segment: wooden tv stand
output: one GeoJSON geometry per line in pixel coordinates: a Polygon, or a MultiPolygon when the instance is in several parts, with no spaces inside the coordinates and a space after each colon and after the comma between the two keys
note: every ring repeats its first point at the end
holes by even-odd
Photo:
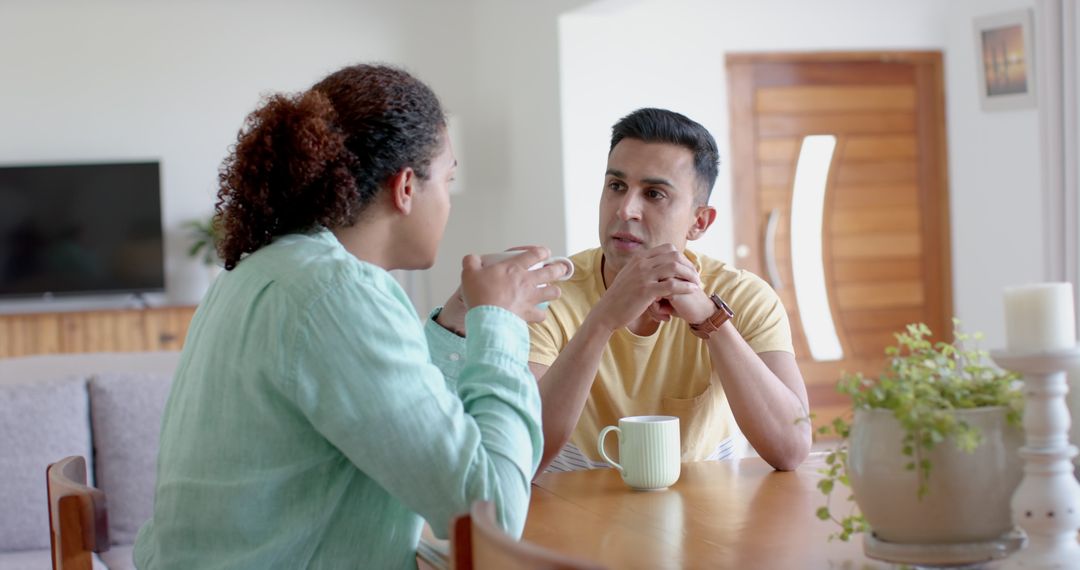
{"type": "Polygon", "coordinates": [[[0,358],[44,354],[92,352],[127,352],[169,350],[180,350],[196,307],[190,306],[132,309],[98,310],[71,312],[49,312],[18,314],[0,314],[0,358]]]}

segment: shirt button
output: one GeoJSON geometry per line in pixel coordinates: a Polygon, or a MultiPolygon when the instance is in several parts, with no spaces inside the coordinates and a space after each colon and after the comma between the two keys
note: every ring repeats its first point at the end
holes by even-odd
{"type": "Polygon", "coordinates": [[[460,354],[456,353],[450,353],[448,358],[452,361],[459,361],[461,357],[460,354]]]}

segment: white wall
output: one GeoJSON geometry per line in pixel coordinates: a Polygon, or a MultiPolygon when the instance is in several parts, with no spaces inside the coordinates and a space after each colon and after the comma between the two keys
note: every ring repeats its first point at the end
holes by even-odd
{"type": "Polygon", "coordinates": [[[142,2],[119,0],[34,2],[6,0],[0,8],[0,163],[102,161],[148,158],[161,160],[163,224],[166,232],[166,279],[170,302],[194,302],[205,288],[205,271],[186,257],[187,238],[179,228],[184,221],[210,214],[216,189],[216,171],[246,114],[254,109],[261,93],[273,90],[299,91],[332,70],[350,62],[373,59],[396,60],[408,35],[401,11],[388,2],[321,1],[316,10],[304,3],[237,1],[142,2]]]}
{"type": "Polygon", "coordinates": [[[689,0],[672,1],[647,0],[638,2],[609,2],[560,17],[561,83],[565,193],[575,206],[567,210],[567,245],[573,251],[597,245],[597,208],[611,125],[623,115],[641,106],[658,106],[680,111],[707,126],[717,139],[723,163],[711,203],[721,211],[715,226],[695,247],[708,254],[733,262],[729,124],[724,59],[727,52],[922,49],[944,49],[951,183],[955,311],[969,330],[984,330],[990,347],[1004,345],[1001,289],[1005,284],[1040,280],[1042,273],[1037,117],[1034,110],[989,114],[978,110],[972,17],[1030,3],[1024,1],[856,0],[760,0],[756,2],[689,0]]]}
{"type": "Polygon", "coordinates": [[[1033,6],[1031,0],[954,0],[948,3],[948,42],[946,46],[946,80],[952,217],[954,309],[970,330],[981,330],[987,333],[986,348],[1000,348],[1005,346],[1002,289],[1007,286],[1045,280],[1044,236],[1042,226],[1042,184],[1038,111],[1034,109],[993,112],[983,112],[979,105],[973,20],[977,17],[1033,6]]]}
{"type": "Polygon", "coordinates": [[[466,254],[497,251],[517,245],[534,244],[546,245],[557,255],[566,252],[562,182],[557,15],[564,10],[584,4],[585,0],[551,0],[540,2],[521,0],[471,0],[462,28],[441,26],[432,33],[447,36],[433,40],[434,45],[420,45],[425,59],[438,58],[442,63],[427,62],[431,67],[441,69],[445,77],[429,77],[451,112],[461,116],[464,183],[461,194],[453,196],[451,216],[436,264],[423,278],[429,294],[417,303],[423,310],[442,303],[459,283],[462,256],[466,254]],[[448,39],[462,37],[469,38],[463,53],[452,56],[437,53],[448,39]]]}
{"type": "MultiPolygon", "coordinates": [[[[205,272],[184,254],[188,242],[178,226],[188,219],[209,215],[216,190],[216,171],[245,115],[254,108],[261,92],[302,89],[335,68],[358,61],[382,61],[405,67],[433,86],[461,129],[463,192],[452,197],[451,219],[434,269],[403,277],[412,284],[421,313],[442,302],[457,285],[462,255],[539,242],[559,253],[565,252],[559,122],[557,16],[562,10],[584,4],[586,0],[561,0],[539,3],[522,0],[319,0],[309,3],[243,0],[164,2],[117,0],[40,2],[12,0],[0,4],[0,163],[158,158],[163,164],[163,219],[166,231],[168,303],[196,302],[206,285],[205,272]]],[[[41,303],[7,303],[0,310],[26,309],[41,303]]],[[[88,299],[77,299],[74,306],[87,306],[88,299]]]]}
{"type": "Polygon", "coordinates": [[[205,286],[202,270],[185,256],[186,238],[178,228],[183,221],[209,214],[216,189],[216,171],[242,120],[264,91],[301,89],[348,62],[380,60],[404,66],[431,84],[462,128],[464,192],[453,197],[453,213],[435,268],[415,277],[422,312],[439,303],[456,287],[462,255],[527,243],[547,244],[555,253],[572,252],[596,244],[596,208],[611,123],[644,104],[672,107],[700,121],[718,137],[723,164],[712,202],[722,210],[717,224],[700,245],[703,251],[724,259],[732,259],[728,118],[723,63],[726,51],[927,48],[945,49],[952,187],[956,310],[969,325],[1003,341],[1000,287],[1041,278],[1036,111],[984,113],[976,106],[972,17],[1031,4],[1031,0],[845,0],[673,1],[497,0],[318,0],[307,5],[279,0],[197,0],[182,2],[4,0],[0,8],[0,163],[158,158],[163,162],[163,212],[167,241],[167,279],[171,302],[191,302],[205,286]]]}

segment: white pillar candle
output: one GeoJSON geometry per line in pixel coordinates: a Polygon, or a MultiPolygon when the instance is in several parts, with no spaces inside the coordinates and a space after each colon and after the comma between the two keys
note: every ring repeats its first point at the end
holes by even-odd
{"type": "Polygon", "coordinates": [[[1007,350],[1018,353],[1059,350],[1076,347],[1075,318],[1072,287],[1071,283],[1040,283],[1006,288],[1004,292],[1006,341],[1007,350]]]}

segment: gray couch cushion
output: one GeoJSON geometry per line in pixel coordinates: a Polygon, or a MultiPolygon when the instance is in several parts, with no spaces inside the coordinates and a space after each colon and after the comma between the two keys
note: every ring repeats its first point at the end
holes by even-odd
{"type": "MultiPolygon", "coordinates": [[[[9,552],[0,552],[0,570],[47,570],[52,568],[51,559],[51,554],[49,549],[42,550],[9,552]]],[[[95,555],[92,559],[92,566],[94,570],[111,570],[95,555]]],[[[117,568],[124,568],[122,565],[117,568]]]]}
{"type": "Polygon", "coordinates": [[[155,374],[104,373],[93,376],[89,384],[91,418],[94,437],[97,485],[107,496],[109,508],[110,539],[114,545],[133,545],[138,528],[152,516],[159,434],[162,414],[171,384],[171,375],[155,374]]]}
{"type": "Polygon", "coordinates": [[[0,383],[0,509],[0,551],[48,549],[50,544],[49,535],[45,471],[48,464],[70,455],[81,455],[87,459],[88,469],[92,469],[86,379],[77,375],[47,380],[20,381],[16,378],[4,377],[0,383]]]}

